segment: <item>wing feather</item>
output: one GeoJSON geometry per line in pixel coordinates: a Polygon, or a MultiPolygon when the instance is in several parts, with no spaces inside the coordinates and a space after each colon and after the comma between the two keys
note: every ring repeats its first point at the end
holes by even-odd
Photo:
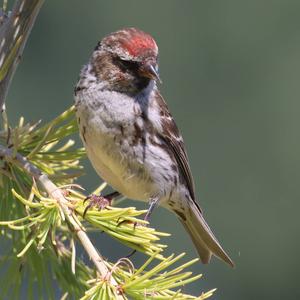
{"type": "Polygon", "coordinates": [[[173,118],[168,109],[167,105],[159,93],[157,93],[157,103],[160,109],[160,114],[162,118],[162,128],[161,137],[174,156],[181,174],[183,177],[189,191],[191,198],[195,201],[195,192],[194,183],[184,143],[183,139],[173,118]]]}

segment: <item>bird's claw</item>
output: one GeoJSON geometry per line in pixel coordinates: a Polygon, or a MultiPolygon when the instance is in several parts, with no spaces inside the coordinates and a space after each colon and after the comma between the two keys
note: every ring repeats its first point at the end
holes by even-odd
{"type": "Polygon", "coordinates": [[[84,210],[83,215],[83,217],[84,219],[87,212],[90,208],[98,208],[98,210],[101,210],[111,205],[112,199],[107,197],[95,195],[96,194],[91,194],[84,199],[83,203],[86,203],[84,202],[89,201],[89,203],[84,210]]]}

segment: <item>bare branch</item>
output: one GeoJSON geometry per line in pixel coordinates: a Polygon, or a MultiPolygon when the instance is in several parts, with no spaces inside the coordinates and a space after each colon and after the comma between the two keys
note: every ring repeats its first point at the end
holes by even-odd
{"type": "Polygon", "coordinates": [[[2,23],[0,29],[0,108],[3,109],[10,82],[13,76],[19,62],[28,37],[34,24],[36,18],[44,1],[45,0],[17,0],[11,13],[8,18],[2,15],[2,23]]]}
{"type": "MultiPolygon", "coordinates": [[[[118,284],[112,275],[107,267],[103,258],[94,246],[88,236],[84,230],[77,222],[75,217],[74,217],[72,209],[69,208],[68,202],[65,198],[62,192],[53,182],[49,180],[48,176],[44,174],[35,166],[24,157],[18,153],[13,150],[0,145],[0,157],[5,158],[6,161],[9,161],[14,163],[24,170],[43,186],[44,190],[48,193],[49,196],[57,201],[61,208],[67,221],[71,224],[72,228],[80,241],[85,250],[93,262],[98,271],[101,275],[103,279],[110,281],[113,286],[118,286],[118,284]]],[[[117,299],[124,299],[121,294],[117,299]]]]}

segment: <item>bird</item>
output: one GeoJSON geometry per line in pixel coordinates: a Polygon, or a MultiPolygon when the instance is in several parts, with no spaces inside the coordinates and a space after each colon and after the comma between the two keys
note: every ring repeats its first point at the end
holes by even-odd
{"type": "Polygon", "coordinates": [[[234,268],[234,263],[222,247],[203,217],[203,212],[196,200],[194,183],[183,138],[158,88],[160,81],[158,66],[158,46],[151,35],[137,28],[124,28],[107,35],[97,44],[87,64],[82,67],[74,92],[76,114],[80,135],[90,161],[98,175],[120,194],[130,199],[148,202],[150,206],[144,219],[149,220],[152,211],[158,205],[166,208],[177,216],[191,238],[203,264],[210,263],[212,254],[234,268]]]}

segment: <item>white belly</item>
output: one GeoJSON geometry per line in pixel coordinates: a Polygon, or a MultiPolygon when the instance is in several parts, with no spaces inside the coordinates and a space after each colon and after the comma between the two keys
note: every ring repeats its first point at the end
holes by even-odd
{"type": "Polygon", "coordinates": [[[97,136],[87,130],[85,137],[85,145],[88,157],[100,177],[108,183],[116,190],[127,197],[132,199],[148,201],[152,193],[153,188],[148,176],[145,172],[144,168],[133,162],[129,162],[127,158],[125,158],[117,147],[112,138],[102,135],[97,134],[97,136]]]}

